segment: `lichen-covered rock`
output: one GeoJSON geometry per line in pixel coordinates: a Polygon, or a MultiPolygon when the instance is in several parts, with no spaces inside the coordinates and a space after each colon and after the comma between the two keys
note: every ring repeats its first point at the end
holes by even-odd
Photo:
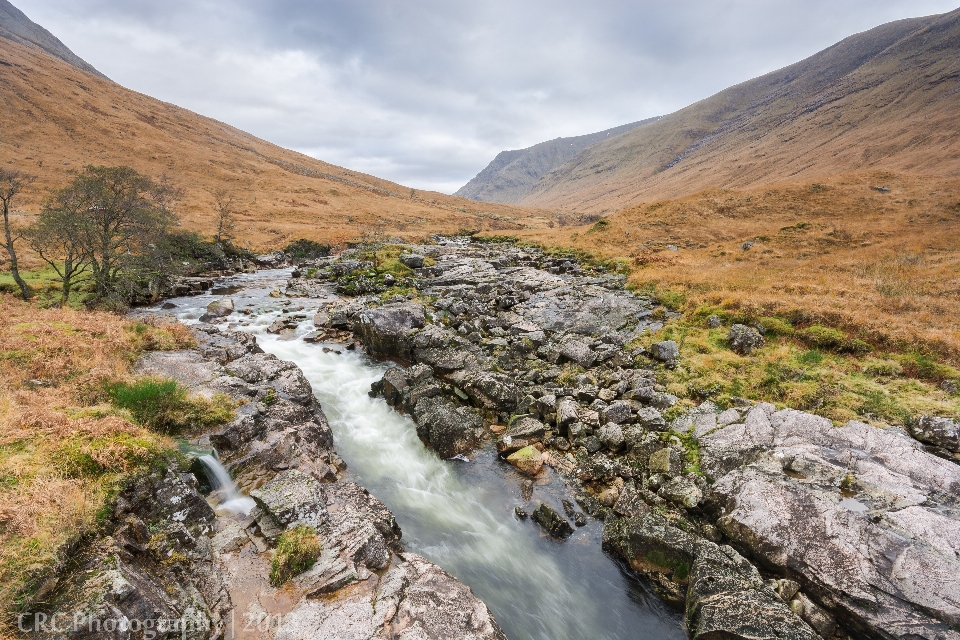
{"type": "Polygon", "coordinates": [[[622,424],[629,421],[633,415],[633,410],[629,402],[620,400],[612,403],[600,412],[600,418],[602,422],[618,424],[622,424]]]}
{"type": "Polygon", "coordinates": [[[662,497],[679,506],[687,509],[696,507],[703,500],[703,493],[694,481],[690,478],[686,476],[681,476],[672,479],[659,488],[658,494],[662,497]]]}
{"type": "Polygon", "coordinates": [[[230,298],[222,298],[209,303],[206,309],[207,314],[214,317],[225,317],[230,315],[235,311],[234,301],[230,298]]]}
{"type": "Polygon", "coordinates": [[[608,449],[613,452],[618,452],[624,447],[624,434],[622,428],[617,424],[611,422],[601,427],[599,437],[602,444],[608,449]]]}
{"type": "Polygon", "coordinates": [[[570,340],[561,345],[560,350],[561,357],[567,361],[572,362],[585,368],[591,367],[596,359],[596,353],[588,346],[582,342],[577,340],[570,340]]]}
{"type": "Polygon", "coordinates": [[[539,450],[533,446],[529,445],[507,456],[506,461],[515,467],[522,473],[529,476],[536,476],[540,472],[543,465],[543,456],[539,450]]]}
{"type": "Polygon", "coordinates": [[[682,469],[683,458],[677,449],[670,447],[666,447],[658,450],[649,456],[648,463],[648,471],[652,474],[663,474],[673,477],[679,475],[682,469]]]}
{"type": "Polygon", "coordinates": [[[755,328],[740,324],[734,324],[731,328],[728,334],[728,340],[731,350],[740,355],[750,355],[757,349],[763,346],[764,342],[763,338],[755,328]]]}
{"type": "Polygon", "coordinates": [[[382,307],[364,310],[359,314],[358,333],[371,354],[379,356],[409,358],[411,351],[411,344],[409,338],[411,331],[424,327],[426,320],[425,311],[422,305],[411,303],[386,305],[382,307]]]}
{"type": "Polygon", "coordinates": [[[464,391],[468,395],[475,405],[481,408],[498,411],[511,411],[515,409],[520,399],[520,392],[513,378],[506,374],[479,370],[469,372],[457,379],[464,391]]]}
{"type": "Polygon", "coordinates": [[[671,340],[657,342],[650,345],[649,354],[655,359],[664,362],[675,361],[679,356],[679,349],[677,343],[671,340]]]}
{"type": "Polygon", "coordinates": [[[466,407],[458,406],[441,397],[422,398],[417,404],[414,413],[418,428],[418,435],[425,441],[442,457],[447,458],[469,451],[477,445],[476,429],[482,426],[482,421],[475,411],[466,407]]]}
{"type": "Polygon", "coordinates": [[[263,486],[250,492],[257,504],[271,516],[276,523],[285,528],[300,525],[306,525],[318,530],[326,520],[325,498],[322,485],[314,478],[296,469],[289,469],[278,474],[263,486]]]}
{"type": "Polygon", "coordinates": [[[955,454],[960,454],[960,426],[955,420],[947,418],[930,416],[922,416],[912,430],[912,434],[919,440],[955,454]]]}
{"type": "Polygon", "coordinates": [[[424,267],[425,257],[420,254],[413,253],[409,254],[403,254],[399,257],[399,261],[406,266],[412,269],[418,269],[424,267]]]}

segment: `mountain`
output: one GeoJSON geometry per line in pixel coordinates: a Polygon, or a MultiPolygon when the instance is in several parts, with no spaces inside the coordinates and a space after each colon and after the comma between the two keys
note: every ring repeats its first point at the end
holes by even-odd
{"type": "Polygon", "coordinates": [[[378,229],[391,236],[414,237],[462,229],[507,230],[545,223],[534,211],[472,201],[434,192],[422,192],[368,175],[338,167],[277,146],[228,125],[125,88],[39,47],[0,37],[0,164],[38,175],[31,191],[18,201],[20,223],[36,213],[49,190],[66,184],[75,170],[87,164],[128,165],[156,178],[164,174],[185,193],[178,212],[185,227],[209,234],[213,228],[213,192],[222,189],[233,191],[243,212],[238,216],[237,240],[256,248],[276,247],[300,237],[336,243],[378,229]]]}
{"type": "Polygon", "coordinates": [[[104,75],[74,53],[57,38],[41,26],[30,20],[26,15],[7,0],[0,0],[0,38],[4,38],[23,45],[37,47],[52,56],[60,59],[75,67],[106,79],[104,75]]]}
{"type": "Polygon", "coordinates": [[[599,132],[575,137],[559,138],[519,150],[510,150],[499,153],[493,161],[469,182],[458,190],[455,195],[478,201],[512,204],[518,202],[528,194],[541,177],[572,159],[589,146],[652,122],[658,118],[651,118],[599,132]]]}
{"type": "Polygon", "coordinates": [[[751,188],[786,180],[807,179],[853,171],[884,170],[927,175],[960,176],[960,13],[960,9],[947,14],[892,22],[848,38],[800,62],[733,87],[653,122],[589,147],[575,157],[542,177],[516,204],[603,213],[658,199],[681,197],[710,187],[751,188]]]}

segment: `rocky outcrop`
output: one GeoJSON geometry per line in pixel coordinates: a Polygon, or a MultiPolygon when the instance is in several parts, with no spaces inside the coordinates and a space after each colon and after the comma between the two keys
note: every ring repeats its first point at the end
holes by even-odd
{"type": "Polygon", "coordinates": [[[401,303],[362,311],[359,315],[359,325],[357,329],[370,353],[382,357],[397,357],[406,359],[410,357],[410,342],[406,339],[411,330],[423,328],[425,321],[424,308],[419,304],[401,303]]]}
{"type": "Polygon", "coordinates": [[[624,518],[613,514],[607,517],[604,527],[603,541],[604,549],[623,559],[634,569],[667,578],[673,583],[683,586],[687,627],[692,638],[752,638],[803,640],[815,640],[818,636],[762,578],[754,566],[729,546],[720,546],[672,526],[669,520],[657,514],[649,512],[635,517],[624,518]]]}
{"type": "MultiPolygon", "coordinates": [[[[344,465],[334,451],[331,430],[300,369],[261,351],[252,337],[202,325],[196,331],[199,345],[195,351],[149,353],[138,365],[139,372],[175,378],[197,394],[224,393],[241,402],[235,421],[193,443],[197,447],[214,446],[241,486],[249,488],[256,505],[248,515],[211,507],[199,492],[197,478],[177,462],[133,482],[116,501],[109,534],[86,546],[55,586],[43,614],[72,622],[60,631],[48,624],[41,638],[130,638],[148,627],[161,632],[155,637],[230,637],[241,629],[257,629],[261,638],[354,638],[368,640],[395,638],[471,638],[477,640],[506,640],[486,606],[462,583],[422,557],[404,552],[398,523],[387,507],[359,485],[340,478],[344,465]],[[320,553],[314,564],[280,587],[271,584],[271,549],[288,529],[305,526],[317,534],[320,553]],[[71,623],[81,620],[79,632],[71,623]]],[[[458,446],[452,430],[468,423],[455,407],[451,421],[436,424],[432,434],[439,447],[458,446]]]]}

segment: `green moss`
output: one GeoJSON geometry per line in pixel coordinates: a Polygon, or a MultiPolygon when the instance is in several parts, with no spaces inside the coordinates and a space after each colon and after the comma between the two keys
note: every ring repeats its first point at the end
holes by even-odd
{"type": "Polygon", "coordinates": [[[816,324],[799,331],[798,335],[802,341],[812,347],[817,348],[831,350],[839,349],[845,342],[846,336],[839,330],[816,324]]]}
{"type": "Polygon", "coordinates": [[[278,539],[276,549],[271,563],[270,580],[271,585],[279,587],[291,578],[311,568],[319,557],[322,550],[316,531],[311,527],[304,525],[299,525],[283,532],[278,539]]]}

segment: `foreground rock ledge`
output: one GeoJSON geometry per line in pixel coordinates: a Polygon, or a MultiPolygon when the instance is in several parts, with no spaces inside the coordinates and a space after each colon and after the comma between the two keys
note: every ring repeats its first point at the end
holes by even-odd
{"type": "Polygon", "coordinates": [[[236,420],[198,443],[214,442],[224,462],[242,486],[255,486],[257,505],[249,517],[214,512],[198,490],[201,478],[172,466],[137,479],[118,497],[109,528],[110,534],[85,545],[50,590],[43,613],[61,620],[82,620],[79,629],[44,629],[31,637],[67,639],[128,638],[134,624],[141,630],[145,620],[156,630],[162,621],[186,621],[186,630],[167,628],[155,637],[219,638],[253,628],[262,632],[256,637],[289,640],[328,638],[340,640],[380,640],[432,638],[502,640],[506,638],[486,606],[464,584],[424,558],[403,551],[400,530],[391,511],[359,485],[339,479],[343,464],[334,451],[331,430],[300,369],[263,352],[251,336],[208,327],[197,330],[199,345],[195,351],[149,353],[139,364],[141,372],[177,378],[197,393],[225,393],[248,402],[238,409],[236,420]],[[271,546],[284,529],[300,524],[316,528],[323,550],[315,565],[279,590],[269,585],[271,546]]]}

